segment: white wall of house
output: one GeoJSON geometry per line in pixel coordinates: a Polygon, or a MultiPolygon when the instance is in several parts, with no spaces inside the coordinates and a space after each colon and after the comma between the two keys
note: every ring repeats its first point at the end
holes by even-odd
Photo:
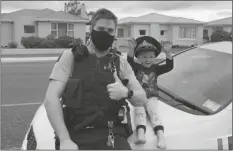
{"type": "Polygon", "coordinates": [[[32,17],[28,16],[20,16],[22,17],[15,18],[14,23],[14,30],[13,28],[14,34],[15,42],[17,42],[19,48],[23,48],[22,44],[21,46],[21,41],[22,37],[36,36],[36,35],[35,31],[34,33],[25,33],[24,30],[24,26],[27,25],[35,26],[35,22],[34,22],[32,17]]]}
{"type": "Polygon", "coordinates": [[[223,30],[230,33],[232,30],[232,25],[230,26],[231,25],[227,26],[223,26],[223,30]]]}
{"type": "Polygon", "coordinates": [[[49,35],[51,34],[51,22],[38,22],[38,37],[43,38],[44,38],[49,35]]]}
{"type": "Polygon", "coordinates": [[[9,22],[1,22],[1,46],[9,46],[7,45],[11,42],[13,42],[12,35],[13,37],[12,33],[13,35],[12,31],[13,33],[12,28],[13,24],[9,22]]]}
{"type": "Polygon", "coordinates": [[[150,24],[150,32],[149,36],[153,37],[154,38],[159,41],[160,41],[160,37],[161,39],[160,34],[160,25],[158,24],[152,23],[154,24],[150,24]]]}
{"type": "Polygon", "coordinates": [[[159,37],[160,41],[171,41],[172,40],[171,35],[172,31],[170,27],[170,25],[162,24],[160,26],[160,33],[159,31],[160,39],[159,37]]]}
{"type": "Polygon", "coordinates": [[[198,25],[197,28],[197,44],[203,44],[203,32],[204,26],[202,25],[198,25]]]}
{"type": "Polygon", "coordinates": [[[74,26],[74,36],[75,38],[79,38],[82,39],[82,40],[85,44],[86,38],[86,24],[82,23],[75,23],[74,26]]]}
{"type": "Polygon", "coordinates": [[[144,35],[140,35],[140,30],[145,31],[145,35],[148,36],[149,36],[151,32],[149,31],[151,30],[150,25],[140,25],[134,24],[133,33],[135,39],[141,36],[142,36],[144,35]]]}

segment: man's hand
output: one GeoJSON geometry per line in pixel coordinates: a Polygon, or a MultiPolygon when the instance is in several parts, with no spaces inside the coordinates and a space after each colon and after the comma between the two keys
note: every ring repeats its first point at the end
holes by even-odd
{"type": "Polygon", "coordinates": [[[133,38],[129,40],[128,39],[128,43],[129,51],[127,55],[131,57],[134,57],[134,50],[137,44],[136,40],[133,38]]]}
{"type": "Polygon", "coordinates": [[[126,98],[128,94],[128,89],[124,86],[119,78],[116,73],[115,71],[113,75],[114,76],[115,82],[116,83],[110,84],[107,86],[107,89],[109,93],[109,97],[114,100],[119,100],[123,98],[126,98]]]}
{"type": "Polygon", "coordinates": [[[60,150],[79,150],[78,146],[71,140],[69,139],[65,140],[60,141],[60,150]]]}

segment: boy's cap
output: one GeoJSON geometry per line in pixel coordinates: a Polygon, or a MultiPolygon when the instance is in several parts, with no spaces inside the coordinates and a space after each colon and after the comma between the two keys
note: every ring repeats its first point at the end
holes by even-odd
{"type": "Polygon", "coordinates": [[[137,38],[136,41],[137,44],[134,51],[135,51],[135,56],[137,57],[139,53],[139,52],[146,51],[155,51],[156,56],[158,56],[161,52],[161,44],[154,38],[150,36],[144,36],[137,38]]]}

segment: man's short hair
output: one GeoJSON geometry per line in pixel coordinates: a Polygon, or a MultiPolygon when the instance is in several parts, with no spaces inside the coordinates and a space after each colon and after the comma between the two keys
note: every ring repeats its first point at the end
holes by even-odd
{"type": "Polygon", "coordinates": [[[92,17],[91,22],[91,26],[94,27],[96,23],[99,19],[106,19],[113,20],[115,24],[116,27],[117,25],[117,17],[109,10],[104,8],[100,8],[102,9],[97,10],[93,16],[92,17]]]}

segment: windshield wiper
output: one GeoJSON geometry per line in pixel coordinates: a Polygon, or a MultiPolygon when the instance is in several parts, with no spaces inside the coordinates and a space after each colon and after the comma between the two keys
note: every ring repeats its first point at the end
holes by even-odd
{"type": "MultiPolygon", "coordinates": [[[[178,96],[170,91],[159,85],[158,86],[158,90],[165,94],[174,100],[178,102],[183,104],[184,105],[185,105],[190,108],[194,110],[196,110],[200,112],[201,112],[206,115],[210,115],[210,113],[206,111],[201,108],[198,107],[184,99],[179,96],[178,96]]],[[[180,103],[179,105],[181,105],[180,103]]]]}

